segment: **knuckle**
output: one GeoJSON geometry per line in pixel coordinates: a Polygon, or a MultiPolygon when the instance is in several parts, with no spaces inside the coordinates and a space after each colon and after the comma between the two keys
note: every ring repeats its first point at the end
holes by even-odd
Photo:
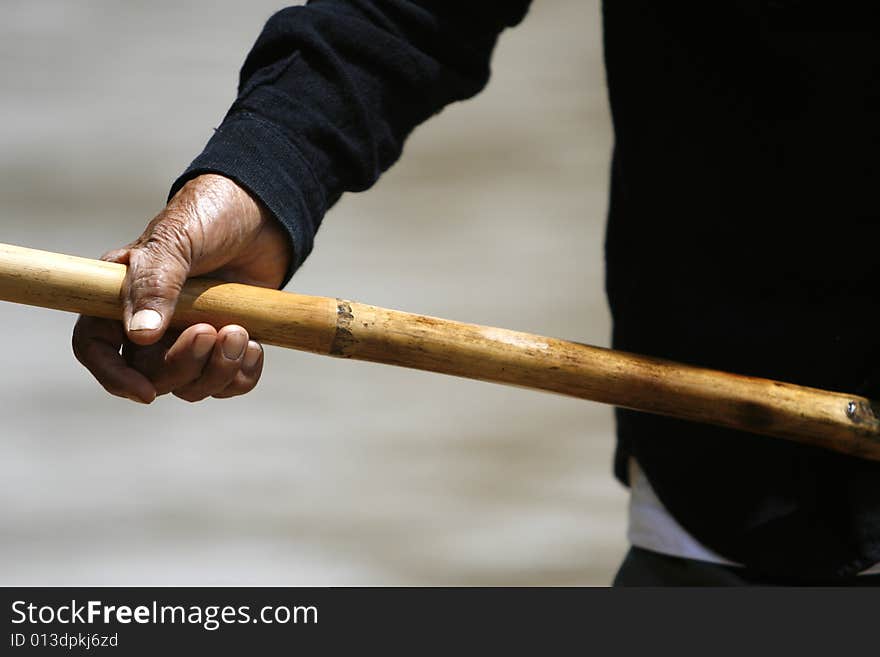
{"type": "Polygon", "coordinates": [[[259,381],[259,374],[244,377],[244,380],[240,386],[241,394],[244,394],[252,391],[257,385],[259,381]]]}
{"type": "Polygon", "coordinates": [[[196,403],[202,400],[207,396],[199,392],[190,390],[177,390],[172,393],[175,397],[180,399],[189,403],[196,403]]]}
{"type": "Polygon", "coordinates": [[[258,377],[250,376],[240,373],[232,382],[223,389],[216,392],[213,396],[217,398],[226,398],[244,395],[252,391],[256,386],[258,382],[258,377]]]}
{"type": "Polygon", "coordinates": [[[240,367],[240,363],[236,363],[237,367],[231,371],[226,373],[226,375],[221,379],[214,382],[212,392],[222,392],[226,389],[232,387],[238,387],[241,378],[240,367]]]}
{"type": "Polygon", "coordinates": [[[134,267],[131,276],[131,290],[142,298],[149,297],[165,300],[175,297],[180,291],[186,275],[186,268],[181,273],[180,262],[155,259],[134,267]]]}
{"type": "Polygon", "coordinates": [[[192,241],[188,227],[189,221],[176,215],[167,215],[154,225],[144,244],[145,248],[155,251],[164,256],[171,256],[187,262],[191,260],[192,248],[192,241]]]}
{"type": "Polygon", "coordinates": [[[187,372],[175,371],[164,371],[155,377],[152,381],[157,390],[158,394],[165,394],[179,390],[184,390],[195,382],[198,375],[187,372]]]}
{"type": "Polygon", "coordinates": [[[246,391],[235,385],[230,385],[223,389],[215,391],[212,395],[212,397],[220,399],[231,398],[244,394],[246,391]]]}
{"type": "Polygon", "coordinates": [[[205,397],[212,396],[226,392],[229,388],[229,383],[221,383],[219,384],[214,384],[209,387],[205,387],[203,391],[205,397]]]}
{"type": "Polygon", "coordinates": [[[113,396],[120,397],[127,397],[127,395],[121,388],[114,384],[107,382],[98,380],[99,382],[106,392],[113,396]]]}
{"type": "Polygon", "coordinates": [[[99,259],[103,261],[115,262],[119,262],[123,260],[128,255],[128,251],[129,247],[125,247],[123,248],[113,249],[102,254],[99,259]]]}
{"type": "Polygon", "coordinates": [[[225,387],[231,383],[241,369],[241,361],[223,360],[219,358],[217,360],[208,363],[204,371],[202,379],[205,387],[214,390],[225,387]]]}
{"type": "Polygon", "coordinates": [[[240,386],[235,385],[231,385],[220,391],[215,392],[212,397],[219,399],[225,399],[237,397],[246,394],[249,390],[240,386]]]}
{"type": "Polygon", "coordinates": [[[157,396],[165,395],[172,392],[176,389],[183,386],[169,379],[161,374],[150,379],[156,391],[157,396]]]}

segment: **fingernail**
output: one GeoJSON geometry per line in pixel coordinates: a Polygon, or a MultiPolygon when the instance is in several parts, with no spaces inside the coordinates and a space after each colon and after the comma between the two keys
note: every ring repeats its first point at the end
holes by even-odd
{"type": "Polygon", "coordinates": [[[261,347],[254,341],[249,341],[246,354],[243,363],[243,368],[249,370],[255,367],[261,355],[261,347]]]}
{"type": "Polygon", "coordinates": [[[245,334],[241,331],[234,331],[226,335],[222,345],[222,351],[224,356],[230,360],[238,360],[242,355],[247,345],[247,339],[245,334]]]}
{"type": "Polygon", "coordinates": [[[149,309],[145,309],[137,312],[132,316],[129,325],[129,331],[150,330],[154,330],[160,328],[162,323],[162,316],[157,311],[149,309]]]}
{"type": "Polygon", "coordinates": [[[203,333],[196,336],[193,343],[193,355],[196,360],[200,360],[207,356],[214,346],[215,340],[214,336],[203,333]]]}
{"type": "Polygon", "coordinates": [[[133,395],[126,395],[126,397],[130,400],[141,404],[145,404],[145,406],[148,402],[140,398],[133,395]]]}

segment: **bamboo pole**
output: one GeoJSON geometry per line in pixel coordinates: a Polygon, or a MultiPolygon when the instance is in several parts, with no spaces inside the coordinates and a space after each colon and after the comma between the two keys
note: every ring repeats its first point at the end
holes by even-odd
{"type": "MultiPolygon", "coordinates": [[[[880,407],[862,397],[696,367],[654,358],[504,329],[457,322],[381,308],[342,299],[317,297],[204,279],[191,279],[183,288],[172,323],[181,327],[204,321],[219,327],[233,322],[246,328],[252,337],[264,343],[338,357],[377,362],[548,391],[609,404],[801,442],[880,461],[880,407]]],[[[126,269],[124,265],[0,244],[0,300],[45,307],[112,319],[121,319],[121,288],[126,269]]]]}

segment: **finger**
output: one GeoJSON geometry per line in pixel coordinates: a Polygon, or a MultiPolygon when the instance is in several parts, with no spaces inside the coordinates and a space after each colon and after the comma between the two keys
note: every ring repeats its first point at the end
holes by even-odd
{"type": "Polygon", "coordinates": [[[103,254],[100,258],[100,260],[126,264],[128,259],[129,246],[111,250],[103,254]]]}
{"type": "Polygon", "coordinates": [[[130,367],[136,370],[152,381],[163,369],[166,354],[179,336],[180,332],[169,330],[154,344],[143,346],[135,344],[126,339],[122,348],[122,357],[130,367]]]}
{"type": "Polygon", "coordinates": [[[182,399],[192,402],[200,400],[223,391],[235,378],[242,366],[248,343],[248,335],[245,329],[236,325],[229,325],[220,330],[211,356],[200,377],[195,381],[174,391],[175,395],[182,399]]]}
{"type": "Polygon", "coordinates": [[[72,346],[77,360],[85,366],[102,386],[111,394],[143,403],[150,403],[155,399],[156,393],[154,385],[142,374],[128,365],[118,351],[125,338],[122,326],[117,321],[81,316],[74,327],[72,346]]]}
{"type": "Polygon", "coordinates": [[[127,252],[128,268],[123,287],[124,322],[128,339],[139,345],[148,345],[157,342],[168,328],[180,292],[189,274],[191,263],[191,245],[184,222],[169,216],[161,218],[153,222],[150,233],[127,252]]]}
{"type": "Polygon", "coordinates": [[[151,379],[159,396],[190,384],[200,378],[217,341],[218,334],[214,327],[208,324],[196,324],[186,329],[163,355],[161,366],[157,368],[151,379]]]}
{"type": "Polygon", "coordinates": [[[248,344],[241,368],[232,381],[222,392],[213,394],[213,397],[220,399],[242,395],[251,391],[257,384],[261,375],[264,361],[263,351],[259,343],[251,340],[248,344]]]}

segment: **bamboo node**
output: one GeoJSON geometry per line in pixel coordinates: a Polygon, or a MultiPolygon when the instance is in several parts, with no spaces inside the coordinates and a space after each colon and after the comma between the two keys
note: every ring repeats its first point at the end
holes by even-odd
{"type": "Polygon", "coordinates": [[[354,316],[351,306],[351,302],[337,298],[337,312],[335,332],[330,348],[329,353],[331,355],[344,358],[350,357],[357,340],[352,332],[351,327],[354,322],[354,316]]]}

